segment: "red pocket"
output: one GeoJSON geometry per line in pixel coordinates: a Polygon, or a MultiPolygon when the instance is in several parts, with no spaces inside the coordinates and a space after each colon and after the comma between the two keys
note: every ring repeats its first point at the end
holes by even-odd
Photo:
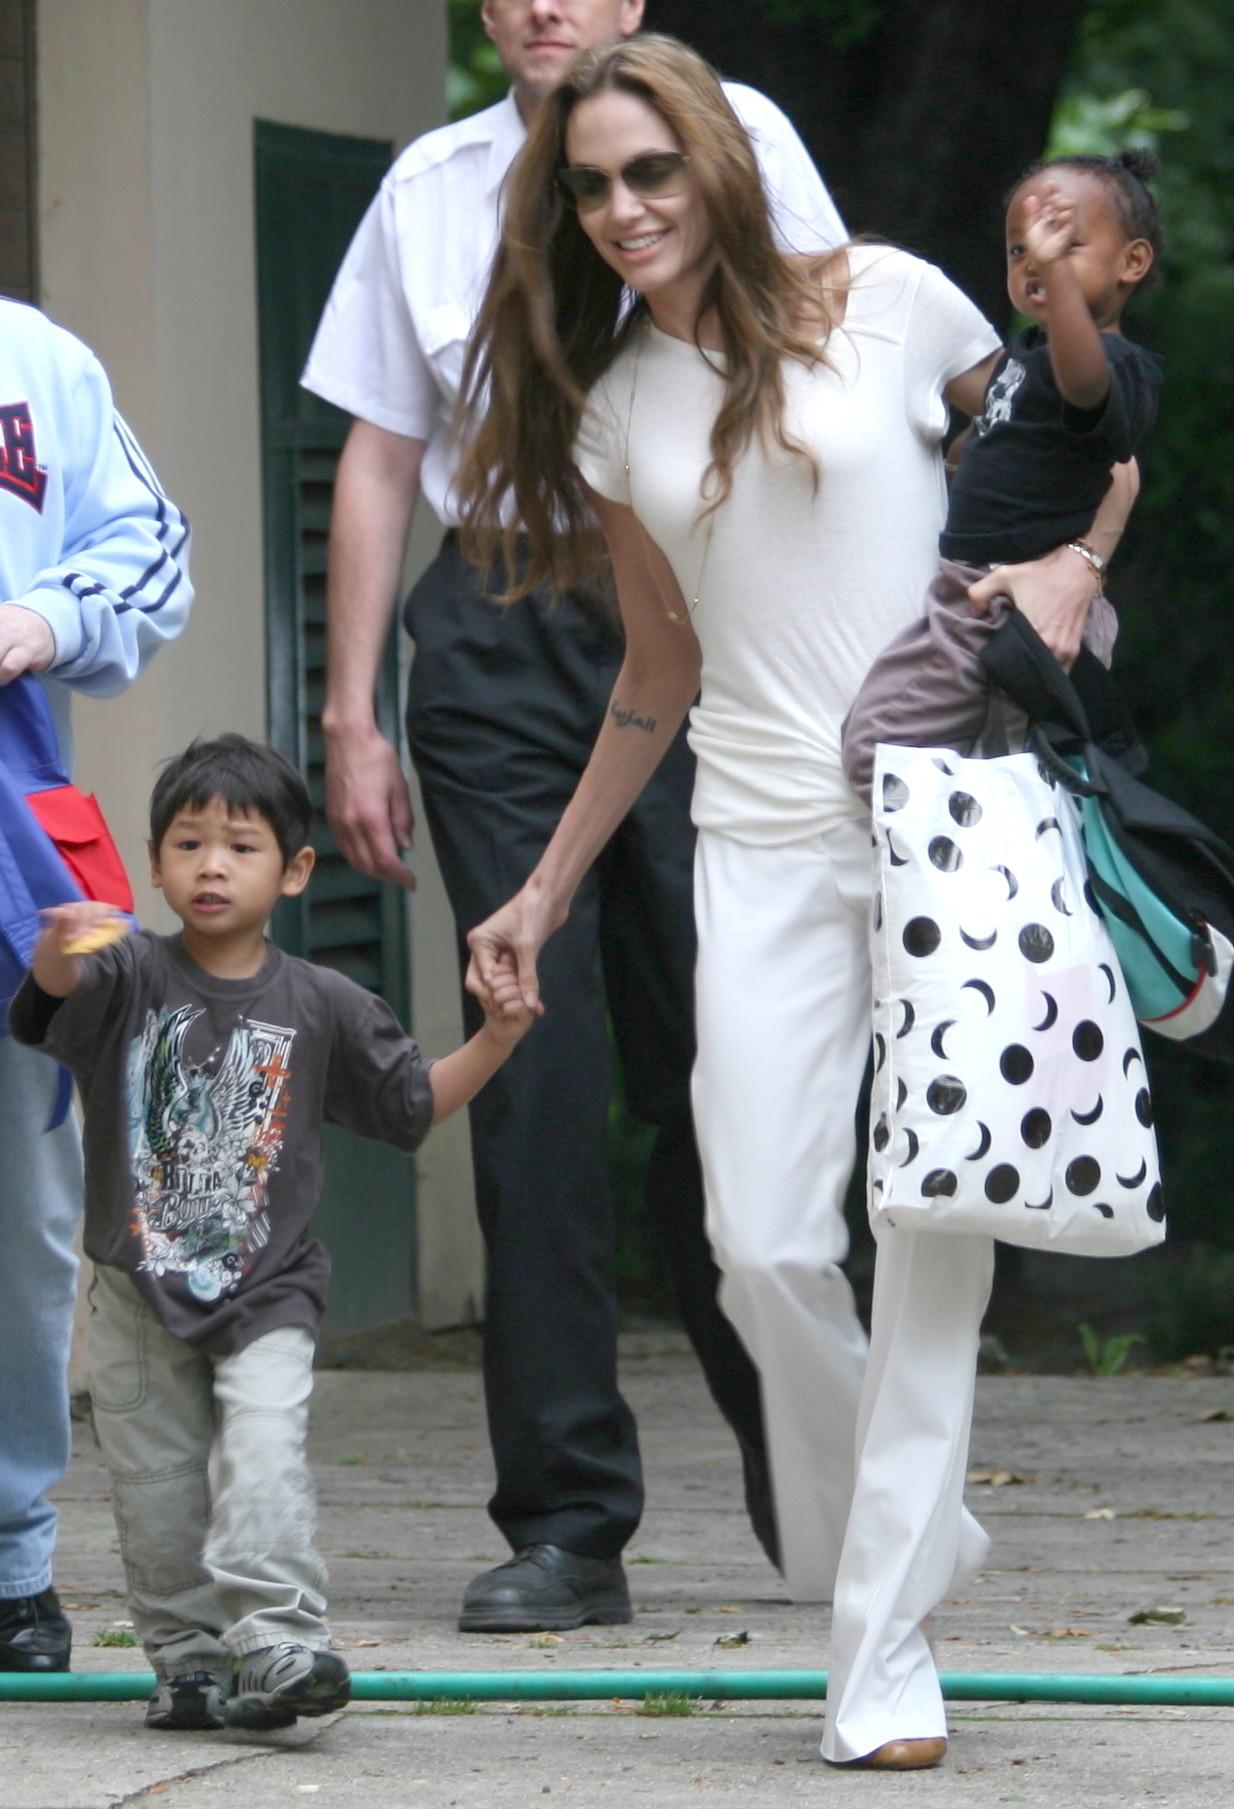
{"type": "Polygon", "coordinates": [[[64,862],[85,896],[132,912],[134,902],[131,887],[120,856],[95,797],[84,794],[75,786],[69,785],[26,794],[27,802],[50,839],[55,843],[64,862]]]}

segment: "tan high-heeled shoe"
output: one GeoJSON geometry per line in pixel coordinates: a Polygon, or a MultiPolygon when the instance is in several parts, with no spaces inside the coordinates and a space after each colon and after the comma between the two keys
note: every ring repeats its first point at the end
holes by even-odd
{"type": "Polygon", "coordinates": [[[932,1768],[940,1764],[946,1754],[948,1743],[946,1737],[922,1737],[888,1741],[863,1757],[837,1763],[846,1768],[904,1770],[932,1768]]]}

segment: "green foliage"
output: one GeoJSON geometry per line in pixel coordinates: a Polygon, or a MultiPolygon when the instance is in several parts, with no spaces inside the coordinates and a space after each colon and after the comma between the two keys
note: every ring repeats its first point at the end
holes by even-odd
{"type": "Polygon", "coordinates": [[[1086,155],[1109,156],[1131,146],[1156,149],[1163,135],[1188,131],[1192,121],[1184,110],[1155,106],[1147,89],[1131,88],[1111,96],[1072,91],[1061,97],[1053,120],[1047,156],[1086,155]]]}
{"type": "MultiPolygon", "coordinates": [[[[1152,752],[1151,781],[1234,841],[1234,660],[1227,658],[1230,573],[1234,565],[1234,110],[1228,98],[1234,64],[1234,0],[1090,0],[1054,123],[1050,149],[1110,153],[1127,144],[1148,144],[1162,159],[1155,187],[1167,243],[1160,282],[1133,303],[1126,331],[1163,354],[1165,367],[1160,416],[1142,451],[1143,490],[1110,582],[1123,624],[1114,666],[1152,752]]],[[[1230,1076],[1177,1047],[1150,1038],[1150,1059],[1172,1238],[1207,1239],[1210,1260],[1197,1263],[1178,1302],[1164,1301],[1150,1323],[1157,1354],[1183,1353],[1231,1341],[1229,1303],[1234,1297],[1234,1221],[1230,1213],[1230,1076]],[[1224,1274],[1210,1259],[1221,1249],[1231,1253],[1224,1274]]]]}
{"type": "Polygon", "coordinates": [[[449,67],[447,73],[447,98],[449,119],[457,120],[503,99],[509,84],[495,50],[486,35],[481,21],[479,0],[449,0],[449,67]]]}
{"type": "Polygon", "coordinates": [[[1137,1331],[1106,1336],[1099,1335],[1090,1324],[1082,1323],[1077,1328],[1090,1373],[1098,1377],[1111,1377],[1119,1374],[1126,1366],[1132,1349],[1147,1342],[1145,1334],[1137,1331]]]}
{"type": "Polygon", "coordinates": [[[1234,1347],[1234,1251],[1201,1242],[1188,1251],[1186,1262],[1162,1271],[1159,1286],[1152,1292],[1147,1328],[1155,1355],[1164,1360],[1179,1359],[1197,1354],[1218,1355],[1234,1347]]]}
{"type": "Polygon", "coordinates": [[[414,1710],[415,1715],[470,1715],[479,1712],[476,1700],[459,1698],[441,1698],[434,1700],[422,1700],[416,1702],[414,1710]]]}
{"type": "Polygon", "coordinates": [[[135,1648],[140,1644],[136,1634],[130,1630],[121,1628],[104,1628],[97,1632],[92,1643],[96,1648],[135,1648]]]}

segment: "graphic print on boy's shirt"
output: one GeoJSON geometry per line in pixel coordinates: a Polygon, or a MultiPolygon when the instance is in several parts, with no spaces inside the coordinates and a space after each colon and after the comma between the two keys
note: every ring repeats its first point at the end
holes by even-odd
{"type": "Polygon", "coordinates": [[[127,1066],[128,1129],[134,1193],[133,1230],[144,1252],[137,1271],[181,1274],[195,1298],[210,1302],[236,1290],[271,1236],[267,1192],[283,1146],[295,1030],[243,1018],[234,1026],[225,1046],[196,1064],[185,1049],[193,1025],[206,1014],[198,1007],[149,1009],[143,1030],[130,1044],[127,1066]]]}
{"type": "Polygon", "coordinates": [[[414,1152],[431,1127],[434,1101],[426,1062],[385,1001],[338,972],[297,959],[270,943],[259,973],[233,981],[202,970],[184,950],[182,938],[140,930],[85,960],[79,987],[64,1000],[42,995],[29,976],[14,1000],[9,1023],[18,1039],[66,1063],[78,1080],[82,1099],[86,1168],[84,1248],[93,1262],[130,1274],[144,1301],[173,1336],[213,1355],[232,1355],[268,1331],[299,1325],[316,1334],[324,1309],[331,1259],[311,1225],[322,1191],[324,1126],[328,1124],[414,1152]]]}
{"type": "Polygon", "coordinates": [[[1026,371],[1024,364],[1011,356],[989,384],[982,413],[973,420],[974,433],[980,437],[988,433],[992,427],[1009,422],[1012,416],[1016,394],[1024,382],[1026,371]]]}

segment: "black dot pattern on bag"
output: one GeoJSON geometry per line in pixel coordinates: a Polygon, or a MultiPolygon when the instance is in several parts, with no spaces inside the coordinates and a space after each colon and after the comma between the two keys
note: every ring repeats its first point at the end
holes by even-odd
{"type": "Polygon", "coordinates": [[[909,802],[910,792],[907,783],[897,775],[888,772],[883,779],[883,808],[889,813],[893,813],[903,808],[909,802]]]}
{"type": "Polygon", "coordinates": [[[1095,1191],[1101,1180],[1101,1168],[1096,1159],[1090,1156],[1076,1157],[1068,1166],[1065,1175],[1066,1185],[1070,1192],[1079,1197],[1085,1197],[1095,1191]]]}
{"type": "Polygon", "coordinates": [[[1048,1142],[1053,1128],[1050,1114],[1042,1108],[1033,1108],[1025,1114],[1021,1121],[1021,1137],[1028,1148],[1037,1149],[1042,1148],[1048,1142]]]}
{"type": "Polygon", "coordinates": [[[1159,1224],[1165,1214],[1150,1138],[1153,1114],[1138,1041],[1120,1049],[1125,996],[1112,955],[1081,985],[1064,978],[1069,943],[1088,912],[1100,914],[1092,884],[1063,868],[1072,821],[1060,802],[1036,824],[1038,849],[1018,870],[990,865],[980,824],[995,822],[997,810],[954,783],[956,768],[931,756],[952,783],[942,790],[955,833],[934,832],[917,810],[933,781],[882,773],[884,810],[905,813],[895,825],[880,821],[876,843],[886,864],[919,874],[919,892],[906,887],[902,898],[919,912],[905,923],[896,892],[876,891],[870,908],[873,931],[902,979],[876,1008],[875,1063],[882,1113],[875,1112],[871,1140],[881,1174],[907,1171],[883,1190],[889,1203],[908,1185],[924,1200],[956,1200],[978,1184],[992,1205],[1026,1207],[1040,1216],[1112,1219],[1133,1208],[1159,1224]],[[969,980],[947,976],[948,993],[934,992],[935,969],[926,966],[920,983],[909,979],[896,943],[915,961],[973,950],[969,980]],[[987,1122],[974,1119],[982,1093],[976,1069],[993,1055],[1008,1092],[993,1095],[987,1122]],[[1103,1177],[1101,1136],[1110,1117],[1120,1125],[1103,1177]],[[957,874],[958,909],[943,900],[953,881],[935,876],[957,874]],[[968,901],[967,870],[976,867],[982,887],[968,901]],[[1015,967],[1012,940],[1031,972],[1015,967]],[[1101,1129],[1086,1136],[1083,1127],[1101,1121],[1101,1129]],[[1032,1036],[1031,1045],[1006,1038],[1032,1036]]]}
{"type": "Polygon", "coordinates": [[[985,1191],[988,1199],[995,1204],[1004,1204],[1013,1198],[1019,1190],[1020,1184],[1019,1172],[1013,1165],[1004,1163],[996,1165],[986,1178],[985,1191]]]}
{"type": "Polygon", "coordinates": [[[938,870],[949,872],[957,870],[962,864],[963,860],[962,852],[956,843],[947,836],[936,836],[929,842],[928,855],[931,862],[938,870]]]}
{"type": "Polygon", "coordinates": [[[941,941],[941,933],[937,924],[933,919],[924,916],[911,919],[905,926],[902,939],[904,947],[909,954],[917,958],[924,958],[934,953],[941,941]]]}
{"type": "Polygon", "coordinates": [[[1021,929],[1018,939],[1019,948],[1025,959],[1035,964],[1040,964],[1049,960],[1054,951],[1054,938],[1045,926],[1031,922],[1021,929]]]}
{"type": "Polygon", "coordinates": [[[927,1103],[931,1111],[940,1116],[950,1116],[962,1108],[967,1098],[967,1089],[958,1077],[951,1075],[942,1075],[932,1081],[927,1090],[927,1103]]]}

